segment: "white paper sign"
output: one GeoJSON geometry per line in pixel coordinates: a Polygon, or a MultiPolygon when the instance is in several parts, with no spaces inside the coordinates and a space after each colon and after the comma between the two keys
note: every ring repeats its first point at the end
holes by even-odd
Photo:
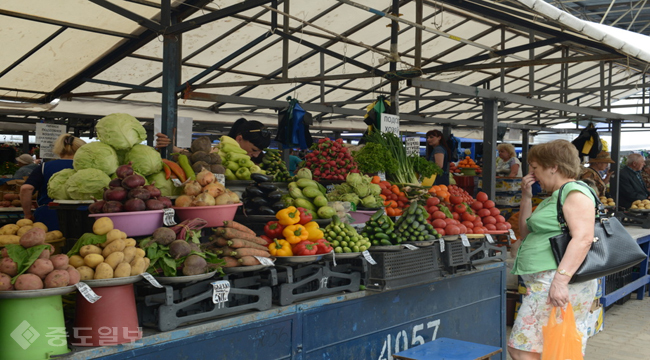
{"type": "Polygon", "coordinates": [[[445,251],[445,242],[443,238],[438,239],[440,240],[440,251],[443,252],[445,251]]]}
{"type": "MultiPolygon", "coordinates": [[[[189,117],[177,117],[176,136],[176,143],[171,145],[183,148],[188,148],[191,146],[192,138],[192,130],[193,118],[189,117]]],[[[153,134],[161,133],[161,127],[162,119],[161,115],[154,115],[154,127],[153,134]]],[[[166,134],[171,140],[173,134],[166,134]]]]}
{"type": "Polygon", "coordinates": [[[362,252],[362,254],[367,261],[372,265],[376,265],[377,264],[375,260],[371,257],[370,253],[366,250],[362,252]]]}
{"type": "Polygon", "coordinates": [[[94,303],[99,300],[102,296],[97,295],[88,285],[82,282],[79,282],[75,284],[75,285],[79,291],[82,296],[89,302],[94,303]]]}
{"type": "Polygon", "coordinates": [[[274,262],[269,258],[257,256],[253,256],[260,262],[261,265],[270,266],[274,266],[274,262]]]}
{"type": "Polygon", "coordinates": [[[385,172],[378,172],[378,175],[380,179],[380,181],[384,181],[386,180],[386,176],[385,172]]]}
{"type": "Polygon", "coordinates": [[[380,120],[380,130],[382,133],[389,132],[399,135],[400,121],[399,116],[390,114],[382,113],[380,120]]]}
{"type": "Polygon", "coordinates": [[[418,250],[419,248],[413,245],[409,244],[404,244],[403,246],[408,249],[411,250],[418,250]]]}
{"type": "Polygon", "coordinates": [[[210,283],[213,287],[213,294],[212,298],[213,304],[217,304],[220,309],[228,301],[228,297],[230,290],[230,285],[229,281],[225,280],[221,280],[210,283]]]}
{"type": "Polygon", "coordinates": [[[485,234],[485,236],[486,240],[490,243],[494,243],[494,241],[491,235],[489,234],[485,234]]]}
{"type": "Polygon", "coordinates": [[[175,212],[173,208],[167,208],[163,209],[164,213],[163,218],[163,222],[165,226],[171,226],[176,225],[176,223],[174,219],[175,212]]]}
{"type": "Polygon", "coordinates": [[[141,274],[141,276],[145,279],[153,286],[159,288],[163,288],[163,286],[149,273],[146,272],[141,274]]]}
{"type": "Polygon", "coordinates": [[[420,152],[420,138],[418,137],[406,137],[405,141],[406,155],[409,156],[414,155],[419,156],[420,152]]]}
{"type": "Polygon", "coordinates": [[[335,266],[337,266],[337,264],[335,259],[336,255],[334,254],[336,254],[334,250],[331,250],[332,259],[334,267],[335,266]]]}
{"type": "Polygon", "coordinates": [[[214,174],[217,181],[218,182],[225,187],[225,180],[226,182],[225,175],[223,174],[214,174]]]}
{"type": "Polygon", "coordinates": [[[460,234],[461,241],[464,246],[466,247],[470,247],[470,244],[468,238],[466,234],[460,234]]]}
{"type": "Polygon", "coordinates": [[[517,240],[517,239],[513,230],[511,229],[509,229],[509,235],[512,240],[517,240]]]}
{"type": "Polygon", "coordinates": [[[40,157],[47,159],[58,158],[59,156],[53,153],[53,147],[55,143],[59,136],[66,133],[66,125],[53,124],[43,123],[36,123],[36,142],[40,147],[40,157]]]}

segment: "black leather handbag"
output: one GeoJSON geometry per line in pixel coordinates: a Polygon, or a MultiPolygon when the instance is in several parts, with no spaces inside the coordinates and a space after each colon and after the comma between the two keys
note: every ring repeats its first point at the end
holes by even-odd
{"type": "MultiPolygon", "coordinates": [[[[590,189],[596,203],[596,218],[593,243],[584,261],[572,277],[569,283],[582,282],[605,276],[626,269],[639,263],[648,257],[616,217],[609,218],[605,216],[604,206],[591,188],[582,182],[575,182],[590,189]]],[[[561,202],[563,189],[566,184],[559,189],[557,207],[557,218],[563,233],[549,239],[556,262],[559,264],[565,253],[571,237],[569,230],[563,215],[561,202]]]]}

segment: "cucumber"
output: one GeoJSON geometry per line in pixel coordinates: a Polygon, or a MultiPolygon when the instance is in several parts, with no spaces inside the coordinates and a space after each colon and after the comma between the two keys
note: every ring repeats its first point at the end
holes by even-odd
{"type": "Polygon", "coordinates": [[[388,240],[382,239],[380,242],[381,245],[384,246],[389,246],[394,245],[388,240]]]}
{"type": "Polygon", "coordinates": [[[384,214],[384,210],[382,209],[380,209],[373,214],[370,219],[372,221],[376,221],[383,217],[381,216],[384,214]]]}
{"type": "Polygon", "coordinates": [[[383,233],[376,233],[375,232],[374,237],[378,239],[388,240],[389,238],[389,236],[383,233]]]}

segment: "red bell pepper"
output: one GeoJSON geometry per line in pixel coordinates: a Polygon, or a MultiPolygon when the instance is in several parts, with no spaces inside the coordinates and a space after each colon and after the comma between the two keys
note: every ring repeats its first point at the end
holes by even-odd
{"type": "Polygon", "coordinates": [[[333,249],[333,248],[327,240],[321,238],[313,242],[317,245],[317,254],[323,254],[330,253],[333,249]]]}
{"type": "Polygon", "coordinates": [[[299,256],[301,256],[316,255],[318,249],[317,244],[307,240],[305,240],[298,243],[293,246],[293,254],[299,256]]]}
{"type": "Polygon", "coordinates": [[[270,236],[265,235],[261,235],[260,238],[261,238],[267,242],[267,246],[268,245],[272,243],[274,243],[273,238],[268,237],[270,236]]]}
{"type": "Polygon", "coordinates": [[[312,221],[313,217],[313,215],[308,211],[305,208],[299,207],[297,209],[299,212],[300,219],[299,222],[300,225],[304,225],[309,222],[312,221]]]}
{"type": "Polygon", "coordinates": [[[285,227],[284,225],[281,225],[279,221],[269,221],[264,227],[264,231],[265,235],[269,237],[270,239],[274,239],[276,238],[281,239],[285,237],[282,234],[285,227]]]}

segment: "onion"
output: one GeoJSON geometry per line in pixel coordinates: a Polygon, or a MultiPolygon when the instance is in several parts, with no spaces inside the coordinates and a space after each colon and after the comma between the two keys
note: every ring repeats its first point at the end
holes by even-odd
{"type": "Polygon", "coordinates": [[[210,184],[214,182],[216,179],[213,173],[205,168],[199,172],[196,176],[196,180],[201,186],[205,186],[210,184]]]}
{"type": "Polygon", "coordinates": [[[157,198],[161,196],[161,192],[160,189],[155,186],[155,181],[149,185],[145,185],[144,188],[145,189],[149,191],[150,195],[150,197],[155,198],[157,198]]]}
{"type": "Polygon", "coordinates": [[[184,187],[184,191],[185,195],[194,196],[199,195],[202,191],[202,187],[198,182],[194,181],[189,181],[184,187]]]}
{"type": "Polygon", "coordinates": [[[164,206],[162,202],[156,199],[147,199],[145,203],[147,211],[148,210],[160,210],[164,208],[164,206]]]}
{"type": "Polygon", "coordinates": [[[135,198],[143,200],[147,200],[151,198],[151,196],[150,192],[146,189],[142,187],[138,187],[133,189],[128,192],[128,197],[129,199],[133,199],[135,198]]]}
{"type": "Polygon", "coordinates": [[[195,198],[192,203],[191,206],[214,206],[215,204],[215,198],[206,192],[204,192],[195,197],[195,198]]]}
{"type": "Polygon", "coordinates": [[[225,193],[230,197],[234,204],[235,203],[240,203],[240,199],[237,193],[233,192],[227,189],[225,193]]]}
{"type": "Polygon", "coordinates": [[[226,193],[219,195],[215,200],[215,204],[218,205],[222,205],[233,204],[233,201],[231,197],[226,193]]]}
{"type": "Polygon", "coordinates": [[[216,197],[224,193],[225,191],[225,187],[221,184],[217,182],[206,185],[202,188],[203,192],[205,192],[209,193],[212,197],[216,197]]]}
{"type": "Polygon", "coordinates": [[[128,212],[137,211],[144,211],[146,208],[145,202],[141,199],[137,198],[133,198],[128,200],[127,200],[124,205],[124,210],[128,212]]]}
{"type": "Polygon", "coordinates": [[[109,183],[109,188],[121,187],[122,181],[122,179],[118,178],[113,178],[109,183]]]}
{"type": "Polygon", "coordinates": [[[127,189],[133,189],[142,186],[146,184],[145,178],[140,175],[136,174],[132,174],[123,179],[122,183],[122,187],[126,188],[127,189]]]}
{"type": "Polygon", "coordinates": [[[116,170],[115,172],[118,178],[123,179],[135,173],[131,165],[133,163],[129,162],[128,164],[119,166],[116,170]]]}
{"type": "Polygon", "coordinates": [[[89,205],[88,209],[90,214],[102,213],[104,204],[107,202],[103,200],[97,201],[96,199],[95,202],[89,205]]]}
{"type": "Polygon", "coordinates": [[[121,202],[117,201],[106,201],[102,209],[103,214],[104,213],[111,213],[120,212],[124,210],[123,204],[121,202]]]}
{"type": "Polygon", "coordinates": [[[163,196],[160,196],[156,198],[163,204],[164,208],[171,208],[173,205],[171,200],[167,197],[163,196]]]}
{"type": "Polygon", "coordinates": [[[175,206],[178,207],[190,207],[193,200],[193,197],[188,195],[180,195],[175,201],[175,206]]]}
{"type": "Polygon", "coordinates": [[[104,201],[118,201],[120,202],[125,200],[127,196],[127,190],[121,187],[114,187],[116,188],[109,189],[105,189],[103,196],[104,201]]]}

